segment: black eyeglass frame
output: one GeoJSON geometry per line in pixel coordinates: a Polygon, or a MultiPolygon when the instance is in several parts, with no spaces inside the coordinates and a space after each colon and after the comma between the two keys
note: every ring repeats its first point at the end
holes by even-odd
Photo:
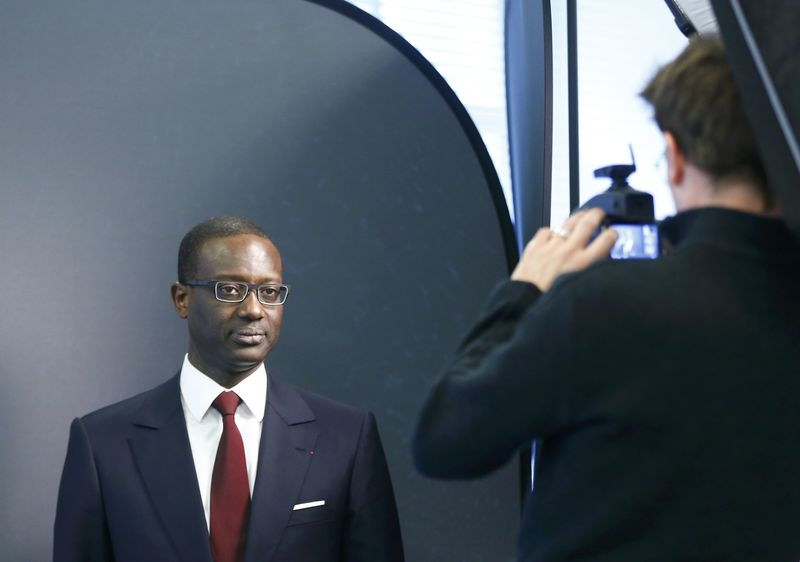
{"type": "Polygon", "coordinates": [[[288,297],[290,286],[282,283],[265,283],[255,284],[238,281],[214,280],[192,280],[181,283],[185,286],[192,286],[213,287],[213,292],[215,299],[221,302],[229,304],[238,304],[244,302],[251,290],[255,290],[256,297],[259,303],[266,306],[282,306],[286,301],[288,297]],[[240,300],[225,300],[220,298],[217,289],[220,284],[231,284],[245,286],[246,290],[240,300]],[[279,295],[283,296],[280,302],[265,302],[261,300],[259,289],[263,287],[275,288],[279,288],[279,295]]]}

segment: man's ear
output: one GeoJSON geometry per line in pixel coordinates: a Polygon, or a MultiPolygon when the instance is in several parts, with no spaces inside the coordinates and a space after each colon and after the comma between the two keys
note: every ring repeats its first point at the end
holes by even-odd
{"type": "Polygon", "coordinates": [[[174,306],[177,313],[181,318],[186,319],[188,316],[188,308],[190,297],[188,287],[178,282],[174,282],[171,287],[171,294],[174,306]]]}
{"type": "Polygon", "coordinates": [[[679,187],[683,182],[685,174],[685,157],[674,136],[671,132],[666,131],[663,133],[665,144],[665,151],[667,162],[667,177],[669,185],[674,189],[679,187]]]}

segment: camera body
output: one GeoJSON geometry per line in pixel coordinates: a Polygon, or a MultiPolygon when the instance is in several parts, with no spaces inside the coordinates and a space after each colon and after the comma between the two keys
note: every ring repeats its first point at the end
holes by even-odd
{"type": "Polygon", "coordinates": [[[614,228],[618,234],[618,239],[611,251],[611,259],[655,259],[661,254],[659,231],[655,218],[653,198],[651,194],[632,188],[628,183],[628,178],[636,169],[635,164],[613,165],[599,168],[594,171],[594,176],[598,178],[606,177],[613,181],[608,190],[593,197],[583,205],[580,209],[601,208],[606,212],[606,218],[602,228],[614,228]]]}

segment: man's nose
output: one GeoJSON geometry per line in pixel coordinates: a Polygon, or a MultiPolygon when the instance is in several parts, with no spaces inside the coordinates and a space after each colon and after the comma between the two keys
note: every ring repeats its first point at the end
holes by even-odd
{"type": "Polygon", "coordinates": [[[243,317],[252,318],[263,318],[266,313],[263,306],[258,300],[256,291],[250,290],[239,306],[239,315],[243,317]]]}

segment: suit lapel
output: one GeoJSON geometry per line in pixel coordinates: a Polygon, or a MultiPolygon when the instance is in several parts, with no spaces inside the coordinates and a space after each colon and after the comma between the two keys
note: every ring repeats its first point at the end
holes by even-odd
{"type": "Polygon", "coordinates": [[[148,400],[134,418],[135,432],[129,440],[135,461],[160,520],[177,551],[180,560],[187,562],[212,562],[208,532],[180,400],[179,375],[153,390],[148,400]]]}
{"type": "Polygon", "coordinates": [[[257,474],[252,501],[245,560],[264,562],[272,560],[296,501],[310,463],[318,433],[312,412],[303,398],[290,386],[275,380],[270,376],[268,380],[267,404],[262,430],[257,474]]]}

